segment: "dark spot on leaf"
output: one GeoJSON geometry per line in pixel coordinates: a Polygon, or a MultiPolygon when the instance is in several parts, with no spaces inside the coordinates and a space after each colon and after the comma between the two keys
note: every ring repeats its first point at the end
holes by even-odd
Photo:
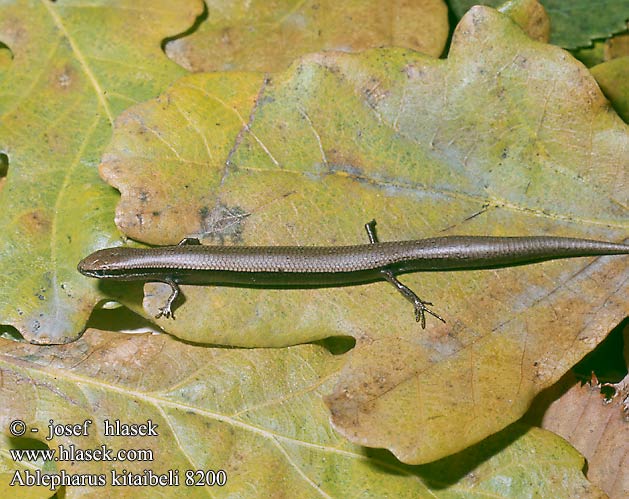
{"type": "Polygon", "coordinates": [[[524,68],[527,66],[527,62],[528,60],[525,56],[519,55],[515,58],[515,64],[522,68],[524,68]]]}
{"type": "Polygon", "coordinates": [[[64,91],[69,91],[73,85],[75,78],[75,70],[70,64],[66,64],[61,68],[56,69],[51,75],[51,81],[53,85],[60,89],[64,91]]]}
{"type": "Polygon", "coordinates": [[[211,239],[217,239],[222,245],[228,237],[232,242],[237,243],[242,242],[242,234],[244,230],[244,220],[250,214],[238,206],[230,207],[219,203],[215,208],[211,210],[206,206],[199,209],[200,223],[204,234],[211,239]]]}
{"type": "Polygon", "coordinates": [[[46,212],[39,210],[34,210],[24,213],[19,219],[19,223],[29,234],[35,234],[47,232],[51,224],[46,212]]]}
{"type": "MultiPolygon", "coordinates": [[[[42,274],[42,277],[45,281],[48,287],[52,287],[53,285],[53,274],[51,271],[47,271],[42,274]]],[[[40,292],[44,293],[46,292],[46,288],[42,287],[40,292]]]]}
{"type": "Polygon", "coordinates": [[[506,159],[508,156],[508,148],[504,148],[502,151],[501,156],[502,159],[506,159]]]}
{"type": "Polygon", "coordinates": [[[406,75],[408,79],[418,79],[424,76],[424,71],[420,69],[414,64],[407,64],[402,70],[406,75]]]}
{"type": "Polygon", "coordinates": [[[204,219],[209,215],[210,211],[210,209],[206,206],[204,206],[199,209],[199,213],[202,219],[204,219]]]}
{"type": "Polygon", "coordinates": [[[262,105],[271,104],[275,102],[276,100],[275,98],[269,95],[266,95],[262,97],[257,101],[257,105],[258,107],[262,105]]]}
{"type": "Polygon", "coordinates": [[[157,217],[161,215],[161,212],[159,211],[153,211],[152,214],[153,216],[157,217]]]}
{"type": "Polygon", "coordinates": [[[223,45],[231,45],[231,37],[230,33],[231,29],[230,27],[225,27],[221,32],[221,41],[223,45]]]}

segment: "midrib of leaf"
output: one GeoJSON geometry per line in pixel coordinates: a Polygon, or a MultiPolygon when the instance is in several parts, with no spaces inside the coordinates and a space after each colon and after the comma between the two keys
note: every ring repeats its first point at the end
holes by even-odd
{"type": "Polygon", "coordinates": [[[306,475],[298,464],[294,462],[294,461],[290,455],[276,439],[274,439],[276,446],[285,458],[289,464],[291,464],[293,467],[304,480],[322,496],[328,499],[332,499],[332,497],[327,494],[318,486],[306,475]]]}
{"type": "MultiPolygon", "coordinates": [[[[395,188],[423,194],[429,193],[472,202],[484,206],[483,212],[498,208],[510,210],[517,213],[523,213],[547,219],[564,221],[575,223],[606,227],[623,228],[627,226],[622,221],[602,220],[580,217],[553,212],[548,209],[537,209],[509,202],[504,199],[493,196],[478,196],[449,189],[437,188],[423,184],[387,180],[367,175],[357,175],[353,172],[333,167],[331,171],[326,172],[326,176],[338,176],[344,179],[349,178],[367,182],[373,185],[385,188],[395,188]]],[[[310,179],[313,174],[319,176],[320,172],[297,171],[284,169],[271,171],[267,169],[239,165],[237,170],[258,173],[268,173],[294,175],[310,179]]]]}
{"type": "Polygon", "coordinates": [[[114,122],[114,117],[107,101],[104,96],[104,92],[77,44],[66,28],[63,22],[51,5],[49,0],[39,0],[48,11],[54,23],[67,39],[73,51],[83,70],[93,87],[99,101],[105,112],[112,127],[114,122]]]}
{"type": "Polygon", "coordinates": [[[75,171],[84,152],[86,147],[101,119],[99,114],[95,114],[93,121],[89,128],[85,132],[83,140],[71,164],[64,171],[65,174],[61,185],[57,192],[51,224],[50,251],[51,255],[52,283],[53,295],[55,302],[55,319],[59,321],[59,315],[62,311],[62,307],[59,301],[58,272],[59,267],[58,262],[58,227],[59,213],[62,205],[61,201],[68,190],[75,171]]]}
{"type": "Polygon", "coordinates": [[[191,469],[202,469],[202,466],[199,466],[187,452],[181,443],[179,439],[177,431],[176,432],[171,423],[171,418],[163,411],[162,407],[157,406],[158,411],[168,425],[173,436],[179,448],[186,459],[191,466],[191,469]]]}
{"type": "MultiPolygon", "coordinates": [[[[616,223],[605,220],[599,220],[565,215],[545,209],[537,209],[512,203],[504,199],[493,196],[478,196],[458,191],[421,184],[387,180],[369,175],[362,175],[329,165],[325,156],[325,150],[319,135],[314,125],[303,109],[299,109],[300,113],[305,116],[314,134],[324,161],[328,167],[328,173],[334,175],[342,175],[356,180],[365,181],[377,186],[398,188],[415,192],[419,189],[424,193],[428,192],[437,195],[445,195],[457,199],[487,205],[486,210],[495,208],[508,209],[518,213],[525,213],[555,220],[560,220],[585,224],[622,228],[626,226],[620,222],[616,223]]],[[[253,131],[250,125],[234,107],[229,105],[217,96],[196,85],[185,84],[181,87],[197,91],[208,98],[213,100],[230,112],[234,114],[244,127],[238,135],[244,132],[249,133],[276,166],[282,169],[274,171],[277,174],[282,173],[303,176],[313,175],[312,172],[299,171],[299,172],[283,168],[269,149],[253,131]]],[[[239,166],[239,170],[265,173],[269,171],[248,166],[239,166]]],[[[566,176],[574,179],[576,175],[569,175],[570,171],[556,167],[555,171],[566,176]]],[[[411,142],[416,143],[413,138],[401,133],[405,137],[411,142]]],[[[543,120],[545,113],[541,113],[540,124],[543,120]]],[[[609,200],[618,204],[616,199],[609,200]]],[[[447,95],[443,95],[446,103],[447,95]]],[[[178,111],[183,114],[179,106],[178,111]]]]}
{"type": "MultiPolygon", "coordinates": [[[[191,469],[203,469],[203,467],[197,464],[187,452],[180,442],[177,432],[173,427],[171,423],[171,419],[163,410],[161,406],[156,406],[159,413],[167,424],[170,429],[172,435],[183,455],[188,462],[191,466],[190,470],[191,469]]],[[[209,487],[202,487],[209,497],[214,497],[211,493],[209,487]]]]}
{"type": "MultiPolygon", "coordinates": [[[[174,438],[186,459],[191,466],[191,469],[202,469],[201,465],[197,464],[195,460],[189,455],[181,444],[176,430],[173,427],[171,423],[171,418],[163,411],[162,407],[156,406],[159,412],[168,425],[174,438]]],[[[303,479],[324,497],[332,499],[316,485],[302,470],[292,459],[277,440],[275,437],[273,440],[279,450],[285,458],[294,468],[303,479]]],[[[208,490],[208,495],[212,496],[208,490]]]]}
{"type": "MultiPolygon", "coordinates": [[[[384,461],[374,459],[358,453],[313,443],[281,435],[254,425],[244,423],[231,417],[179,402],[175,402],[156,396],[150,396],[145,393],[100,382],[90,378],[75,375],[66,371],[56,370],[51,371],[39,365],[32,365],[30,361],[0,354],[5,360],[0,359],[0,364],[4,364],[4,368],[8,370],[16,370],[16,363],[11,360],[18,361],[24,370],[32,370],[51,378],[58,384],[60,378],[83,389],[83,386],[90,386],[97,389],[123,395],[131,400],[141,400],[147,404],[153,406],[161,413],[163,407],[188,411],[207,418],[230,424],[238,428],[257,434],[270,441],[277,447],[279,447],[277,440],[316,450],[349,458],[372,462],[376,464],[411,477],[425,487],[425,485],[419,477],[409,472],[405,469],[384,461]]],[[[27,373],[23,373],[27,378],[33,377],[27,373]]]]}
{"type": "MultiPolygon", "coordinates": [[[[53,297],[55,304],[55,319],[59,319],[62,308],[59,303],[58,284],[58,225],[60,209],[65,195],[70,187],[71,181],[78,165],[100,121],[100,114],[95,112],[95,117],[86,132],[82,142],[69,167],[65,169],[62,184],[57,191],[51,223],[50,250],[52,290],[54,290],[53,297]]],[[[62,20],[48,0],[41,0],[41,4],[46,8],[54,24],[60,32],[68,41],[76,58],[79,62],[84,73],[90,82],[100,104],[104,110],[110,124],[113,128],[114,117],[100,84],[91,69],[77,43],[67,30],[62,20]]],[[[48,60],[59,46],[59,37],[48,60]]],[[[33,80],[32,88],[40,77],[33,80]]],[[[64,113],[69,112],[65,109],[64,113]]]]}

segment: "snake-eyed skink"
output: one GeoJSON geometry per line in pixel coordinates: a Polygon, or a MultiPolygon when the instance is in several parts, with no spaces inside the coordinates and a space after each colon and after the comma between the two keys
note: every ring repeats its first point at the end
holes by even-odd
{"type": "Polygon", "coordinates": [[[173,291],[157,316],[173,317],[172,305],[179,294],[178,284],[230,284],[286,286],[327,286],[362,283],[382,279],[387,280],[414,305],[416,319],[425,328],[425,312],[444,322],[443,318],[426,307],[432,303],[420,299],[416,294],[395,277],[400,273],[428,270],[472,269],[528,263],[550,259],[588,256],[629,254],[629,245],[625,244],[584,239],[543,236],[511,237],[449,236],[407,241],[378,242],[375,233],[375,220],[365,225],[370,243],[350,246],[214,246],[200,245],[196,239],[184,239],[179,245],[143,249],[120,247],[99,250],[84,258],[78,265],[78,270],[84,275],[102,279],[156,281],[168,283],[173,291]]]}

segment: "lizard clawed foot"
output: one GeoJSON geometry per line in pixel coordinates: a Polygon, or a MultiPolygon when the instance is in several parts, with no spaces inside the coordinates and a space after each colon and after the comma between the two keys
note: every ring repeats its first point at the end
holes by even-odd
{"type": "Polygon", "coordinates": [[[431,315],[444,323],[447,322],[443,318],[428,308],[428,306],[433,306],[432,302],[424,301],[419,298],[412,290],[400,282],[395,276],[391,270],[385,270],[381,271],[384,278],[389,282],[408,300],[413,304],[415,312],[416,321],[421,323],[422,330],[426,328],[426,321],[425,314],[427,313],[431,315]]]}
{"type": "Polygon", "coordinates": [[[415,313],[415,317],[417,322],[421,322],[422,329],[425,329],[426,325],[426,321],[425,314],[427,313],[431,315],[444,323],[447,322],[443,318],[428,308],[427,306],[432,306],[433,304],[431,302],[423,301],[416,296],[413,302],[415,313]]]}
{"type": "Polygon", "coordinates": [[[159,311],[155,318],[158,319],[162,317],[175,319],[174,314],[169,303],[167,305],[158,309],[159,311]]]}

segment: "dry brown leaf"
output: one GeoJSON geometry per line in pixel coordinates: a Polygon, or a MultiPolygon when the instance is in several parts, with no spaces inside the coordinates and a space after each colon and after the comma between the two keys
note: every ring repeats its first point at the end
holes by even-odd
{"type": "MultiPolygon", "coordinates": [[[[608,401],[600,392],[600,384],[580,383],[570,371],[557,385],[537,399],[526,418],[529,422],[541,416],[541,426],[567,439],[587,460],[587,478],[608,494],[611,499],[623,499],[629,497],[629,417],[629,374],[617,384],[616,396],[608,401]]],[[[624,335],[625,358],[629,364],[629,326],[624,335]]]]}

